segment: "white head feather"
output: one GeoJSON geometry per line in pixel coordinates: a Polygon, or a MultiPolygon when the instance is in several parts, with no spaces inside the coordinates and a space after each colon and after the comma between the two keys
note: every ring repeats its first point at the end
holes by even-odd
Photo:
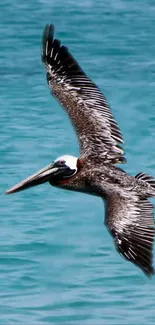
{"type": "Polygon", "coordinates": [[[76,169],[75,170],[77,171],[77,162],[78,158],[71,155],[63,155],[59,157],[53,162],[57,162],[63,160],[61,161],[65,161],[65,165],[67,166],[72,170],[76,169]]]}

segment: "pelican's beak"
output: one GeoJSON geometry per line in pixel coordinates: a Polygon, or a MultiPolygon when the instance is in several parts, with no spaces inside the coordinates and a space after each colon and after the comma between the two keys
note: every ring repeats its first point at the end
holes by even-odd
{"type": "Polygon", "coordinates": [[[27,189],[34,186],[44,183],[51,180],[52,178],[53,180],[58,173],[59,168],[53,166],[55,165],[51,164],[40,170],[36,173],[27,178],[16,185],[12,187],[4,193],[9,194],[10,194],[27,189]]]}

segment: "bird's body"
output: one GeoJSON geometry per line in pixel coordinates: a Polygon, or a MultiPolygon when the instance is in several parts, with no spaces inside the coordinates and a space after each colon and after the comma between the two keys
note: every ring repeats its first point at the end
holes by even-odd
{"type": "Polygon", "coordinates": [[[155,189],[150,187],[150,184],[135,178],[136,177],[126,174],[122,169],[110,164],[106,164],[100,160],[99,162],[91,160],[85,160],[83,159],[81,163],[82,166],[80,171],[74,176],[69,179],[58,182],[56,184],[51,182],[52,184],[57,186],[61,185],[64,189],[70,189],[75,191],[84,192],[88,194],[91,194],[99,196],[103,196],[106,198],[107,195],[111,195],[112,193],[116,192],[122,196],[126,197],[130,197],[136,193],[140,197],[146,197],[144,196],[150,197],[155,195],[155,189]]]}
{"type": "Polygon", "coordinates": [[[109,106],[104,96],[99,89],[87,76],[65,46],[61,46],[60,40],[54,39],[54,29],[53,25],[47,25],[44,32],[43,39],[43,45],[42,60],[45,66],[47,74],[47,79],[51,92],[65,109],[70,118],[78,137],[80,146],[80,158],[66,155],[58,158],[51,164],[7,191],[8,194],[22,190],[49,181],[51,185],[60,187],[69,190],[77,191],[101,197],[105,202],[105,224],[113,237],[116,248],[121,255],[141,268],[147,276],[154,274],[154,269],[152,264],[153,254],[152,254],[155,230],[153,216],[153,207],[152,203],[148,201],[148,197],[155,197],[155,179],[144,173],[140,173],[135,176],[131,176],[121,169],[114,165],[117,163],[122,163],[126,161],[124,157],[124,152],[122,148],[123,138],[120,130],[113,116],[109,106]]]}

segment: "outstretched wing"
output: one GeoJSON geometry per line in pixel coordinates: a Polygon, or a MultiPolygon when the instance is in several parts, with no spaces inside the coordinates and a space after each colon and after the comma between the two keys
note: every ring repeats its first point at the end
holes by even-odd
{"type": "Polygon", "coordinates": [[[113,116],[109,106],[105,98],[99,89],[86,75],[66,47],[61,45],[59,40],[54,39],[54,29],[53,25],[47,25],[44,32],[43,39],[43,47],[42,60],[45,65],[47,73],[47,79],[51,92],[64,107],[68,114],[74,126],[79,139],[80,147],[82,156],[100,156],[106,161],[114,163],[125,161],[123,154],[123,149],[118,145],[123,142],[123,140],[121,132],[113,116]]]}
{"type": "Polygon", "coordinates": [[[154,275],[154,269],[152,264],[153,256],[153,245],[154,241],[155,229],[153,217],[153,205],[146,199],[141,199],[135,195],[130,199],[119,196],[114,194],[107,198],[107,209],[106,214],[105,223],[114,239],[115,245],[118,252],[124,257],[142,269],[143,272],[148,276],[154,275]]]}

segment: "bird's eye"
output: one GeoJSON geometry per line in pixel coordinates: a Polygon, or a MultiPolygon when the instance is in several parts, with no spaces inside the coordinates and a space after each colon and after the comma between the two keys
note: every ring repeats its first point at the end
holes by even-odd
{"type": "Polygon", "coordinates": [[[63,164],[64,166],[65,162],[64,160],[60,160],[59,162],[62,166],[63,164]]]}

